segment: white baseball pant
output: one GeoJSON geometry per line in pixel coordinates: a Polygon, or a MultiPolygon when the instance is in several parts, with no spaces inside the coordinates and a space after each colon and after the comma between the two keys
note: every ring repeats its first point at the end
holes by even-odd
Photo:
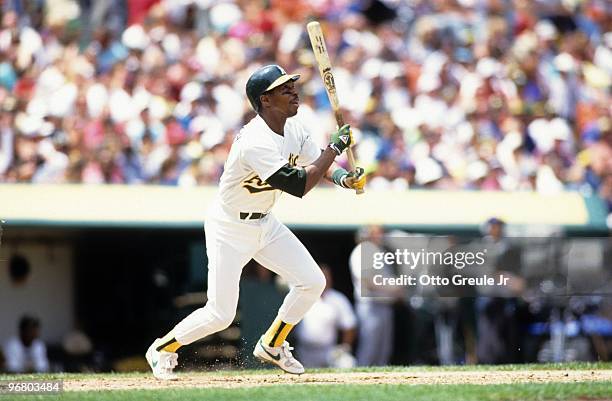
{"type": "Polygon", "coordinates": [[[174,330],[175,338],[180,344],[185,345],[224,329],[231,324],[235,316],[238,302],[240,277],[244,265],[253,258],[263,266],[284,278],[290,284],[290,290],[279,310],[278,316],[283,322],[296,325],[324,291],[325,277],[316,263],[304,246],[289,229],[270,214],[259,220],[240,220],[238,212],[234,213],[224,210],[217,202],[211,209],[205,222],[205,231],[208,262],[208,300],[205,306],[193,312],[175,326],[174,330]]]}

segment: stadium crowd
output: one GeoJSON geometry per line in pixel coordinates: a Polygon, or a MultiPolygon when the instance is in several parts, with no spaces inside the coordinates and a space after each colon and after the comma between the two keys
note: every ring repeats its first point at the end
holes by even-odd
{"type": "Polygon", "coordinates": [[[323,146],[334,122],[304,28],[309,19],[323,20],[328,48],[332,56],[339,96],[358,139],[358,159],[370,174],[368,190],[414,188],[496,190],[522,190],[554,193],[569,189],[601,194],[612,210],[612,4],[604,0],[387,0],[383,1],[319,0],[314,1],[114,0],[99,2],[84,0],[11,0],[3,2],[0,38],[0,182],[67,183],[150,183],[186,186],[217,183],[235,132],[254,115],[243,92],[247,77],[259,66],[274,62],[302,74],[300,119],[323,146]]]}

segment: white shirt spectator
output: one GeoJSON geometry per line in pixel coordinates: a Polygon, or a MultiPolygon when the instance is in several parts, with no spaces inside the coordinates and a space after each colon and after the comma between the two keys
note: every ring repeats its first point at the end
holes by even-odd
{"type": "MultiPolygon", "coordinates": [[[[362,290],[363,280],[362,273],[366,273],[368,276],[366,278],[366,283],[370,283],[373,269],[364,269],[362,272],[362,250],[363,244],[367,243],[371,253],[376,252],[383,252],[382,248],[368,241],[357,245],[356,246],[351,253],[349,259],[349,265],[352,277],[355,299],[356,303],[372,303],[370,302],[390,304],[393,303],[395,299],[389,296],[390,295],[388,289],[384,287],[372,288],[368,288],[367,296],[362,296],[362,290]]],[[[389,277],[393,276],[390,270],[391,266],[385,265],[382,270],[377,271],[385,277],[389,277]]]]}
{"type": "Polygon", "coordinates": [[[307,343],[313,345],[334,347],[337,342],[337,330],[349,330],[356,327],[357,320],[351,304],[345,295],[334,289],[327,289],[322,295],[320,299],[315,303],[304,317],[297,332],[300,343],[307,343]]]}
{"type": "Polygon", "coordinates": [[[32,182],[37,183],[62,183],[64,180],[66,170],[69,164],[69,159],[67,155],[56,150],[51,140],[45,138],[39,145],[39,153],[43,158],[45,162],[41,165],[32,178],[32,182]]]}
{"type": "Polygon", "coordinates": [[[13,146],[14,134],[11,128],[5,128],[0,131],[0,174],[4,173],[10,165],[13,159],[13,146]]]}
{"type": "Polygon", "coordinates": [[[12,373],[35,372],[47,372],[49,369],[49,362],[47,358],[46,345],[39,339],[35,339],[29,347],[26,347],[18,337],[13,337],[5,343],[3,351],[6,361],[6,367],[7,371],[12,373]]]}

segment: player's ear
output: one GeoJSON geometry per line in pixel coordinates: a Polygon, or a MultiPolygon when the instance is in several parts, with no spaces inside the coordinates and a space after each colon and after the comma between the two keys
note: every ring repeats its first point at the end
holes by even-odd
{"type": "Polygon", "coordinates": [[[265,93],[261,95],[259,99],[260,99],[261,106],[260,110],[264,108],[265,106],[269,106],[270,102],[269,96],[265,93]]]}

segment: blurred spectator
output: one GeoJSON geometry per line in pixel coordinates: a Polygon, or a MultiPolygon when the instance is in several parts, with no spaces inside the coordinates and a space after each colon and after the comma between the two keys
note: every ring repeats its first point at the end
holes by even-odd
{"type": "Polygon", "coordinates": [[[498,218],[489,218],[485,225],[485,232],[481,245],[487,252],[487,265],[494,270],[490,273],[495,276],[503,273],[510,281],[507,289],[503,287],[483,286],[479,288],[481,295],[476,300],[477,324],[477,352],[478,362],[486,364],[513,363],[518,362],[520,354],[517,350],[520,344],[518,313],[518,300],[510,297],[520,295],[524,289],[524,280],[511,272],[510,268],[520,266],[520,261],[513,259],[512,247],[505,235],[505,222],[498,218]]]}
{"type": "Polygon", "coordinates": [[[330,267],[321,264],[321,268],[326,278],[326,287],[319,301],[317,301],[304,317],[297,328],[298,350],[301,362],[308,367],[352,367],[356,364],[354,357],[350,354],[356,335],[357,320],[351,304],[347,297],[340,292],[332,288],[333,284],[330,267]],[[338,344],[338,330],[340,334],[340,344],[338,344]]]}
{"type": "MultiPolygon", "coordinates": [[[[381,252],[384,248],[384,229],[380,226],[369,226],[361,229],[357,234],[357,244],[350,255],[349,262],[355,294],[355,303],[358,320],[358,344],[356,352],[358,366],[384,366],[388,364],[393,350],[394,314],[393,303],[403,294],[400,287],[389,288],[384,286],[374,286],[362,287],[372,282],[361,275],[372,269],[362,269],[361,259],[364,246],[368,248],[367,252],[381,252]]],[[[387,265],[377,272],[387,277],[393,276],[392,266],[387,265]]]]}
{"type": "Polygon", "coordinates": [[[552,193],[574,188],[609,198],[605,177],[612,152],[610,129],[612,73],[612,32],[608,32],[612,11],[605,1],[593,0],[578,2],[481,1],[339,2],[225,2],[153,0],[143,1],[114,0],[103,2],[66,0],[43,7],[40,1],[23,8],[20,2],[4,2],[0,34],[0,182],[157,183],[167,185],[216,184],[235,132],[253,114],[243,96],[245,80],[256,67],[273,61],[302,72],[302,104],[299,116],[323,145],[335,123],[304,30],[304,21],[313,16],[324,22],[328,47],[335,62],[335,78],[345,114],[359,138],[358,157],[372,177],[368,189],[425,189],[524,190],[552,193]]]}
{"type": "Polygon", "coordinates": [[[65,364],[64,371],[73,372],[81,372],[90,371],[92,368],[96,367],[94,361],[94,350],[92,342],[88,335],[82,330],[78,321],[74,328],[63,337],[62,342],[62,348],[65,354],[65,364]]]}
{"type": "Polygon", "coordinates": [[[19,335],[11,338],[6,342],[3,349],[6,361],[6,370],[11,373],[18,373],[47,372],[49,369],[49,362],[47,358],[47,354],[46,347],[43,341],[39,339],[40,335],[40,323],[38,319],[26,315],[21,318],[19,324],[19,335]]]}
{"type": "Polygon", "coordinates": [[[31,270],[30,263],[23,255],[15,254],[11,256],[8,264],[9,270],[9,276],[13,285],[18,286],[24,285],[29,279],[31,270]]]}

